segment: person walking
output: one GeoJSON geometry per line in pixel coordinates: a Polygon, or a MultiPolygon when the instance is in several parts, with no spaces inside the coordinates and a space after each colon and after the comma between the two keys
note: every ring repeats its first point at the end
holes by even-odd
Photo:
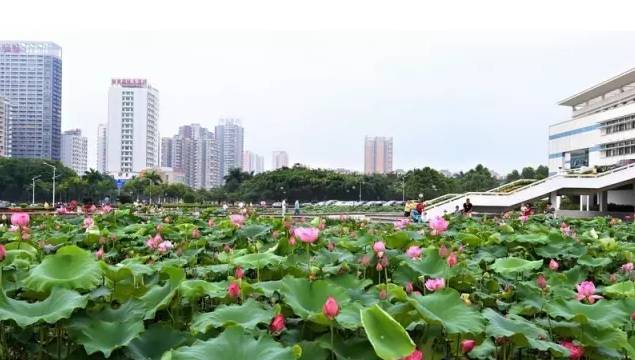
{"type": "Polygon", "coordinates": [[[295,216],[299,216],[300,214],[300,205],[299,200],[296,200],[294,204],[294,214],[295,216]]]}
{"type": "Polygon", "coordinates": [[[282,208],[282,217],[284,217],[286,213],[286,200],[283,199],[282,202],[281,206],[282,208]]]}

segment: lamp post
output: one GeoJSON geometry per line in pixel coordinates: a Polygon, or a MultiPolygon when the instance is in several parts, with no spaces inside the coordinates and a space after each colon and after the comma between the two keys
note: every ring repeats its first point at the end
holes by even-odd
{"type": "Polygon", "coordinates": [[[35,203],[35,180],[41,177],[41,175],[39,175],[32,178],[32,205],[36,204],[35,203]]]}
{"type": "Polygon", "coordinates": [[[53,168],[53,172],[52,181],[53,182],[52,187],[53,185],[52,192],[52,205],[55,210],[55,200],[56,182],[56,167],[53,165],[44,162],[44,164],[52,168],[53,168]]]}
{"type": "Polygon", "coordinates": [[[362,180],[360,180],[359,189],[359,200],[361,203],[362,199],[362,180]]]}

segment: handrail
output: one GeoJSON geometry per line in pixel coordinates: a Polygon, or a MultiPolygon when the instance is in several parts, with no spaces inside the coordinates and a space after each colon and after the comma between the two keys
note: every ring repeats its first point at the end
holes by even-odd
{"type": "Polygon", "coordinates": [[[489,192],[498,192],[498,190],[499,190],[506,187],[511,186],[517,183],[522,182],[534,182],[537,180],[535,179],[517,179],[517,180],[507,183],[501,185],[495,188],[486,191],[489,192]]]}
{"type": "Polygon", "coordinates": [[[459,199],[465,197],[476,195],[481,196],[508,196],[544,183],[550,180],[561,177],[564,178],[597,178],[623,171],[630,168],[635,167],[635,163],[631,163],[605,172],[594,174],[566,174],[568,173],[556,174],[551,176],[534,182],[525,186],[518,188],[506,193],[486,191],[487,192],[469,192],[461,194],[458,194],[447,200],[432,204],[428,209],[437,207],[459,199]]]}

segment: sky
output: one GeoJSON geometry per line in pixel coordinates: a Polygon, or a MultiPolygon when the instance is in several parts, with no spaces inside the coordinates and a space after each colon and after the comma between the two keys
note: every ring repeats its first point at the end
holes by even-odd
{"type": "Polygon", "coordinates": [[[516,168],[547,163],[547,126],[567,119],[571,111],[556,102],[635,66],[633,33],[615,26],[622,14],[615,14],[603,25],[591,20],[601,18],[599,10],[592,8],[580,15],[568,8],[539,1],[532,6],[511,9],[506,2],[496,2],[495,8],[477,7],[466,1],[461,14],[446,6],[397,1],[388,9],[373,1],[330,2],[278,1],[233,3],[211,2],[201,9],[196,2],[182,1],[178,7],[159,1],[126,2],[115,0],[91,7],[85,2],[70,1],[3,4],[3,9],[17,14],[38,7],[37,13],[29,17],[14,17],[0,24],[0,36],[6,40],[43,40],[57,42],[63,49],[62,129],[81,128],[89,142],[89,167],[95,166],[97,124],[107,121],[107,93],[111,77],[147,78],[160,92],[160,136],[173,136],[181,125],[197,123],[212,129],[221,117],[241,118],[245,131],[245,148],[264,156],[266,169],[271,167],[272,150],[287,150],[291,162],[317,167],[362,170],[364,136],[393,136],[395,170],[429,166],[439,169],[466,170],[480,163],[502,174],[516,168]]]}

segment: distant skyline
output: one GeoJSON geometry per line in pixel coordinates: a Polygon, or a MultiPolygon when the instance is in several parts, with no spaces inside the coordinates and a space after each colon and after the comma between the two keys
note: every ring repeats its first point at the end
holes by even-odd
{"type": "MultiPolygon", "coordinates": [[[[547,164],[547,126],[569,119],[570,110],[555,103],[596,83],[635,67],[635,47],[630,46],[632,32],[575,32],[549,31],[575,14],[549,16],[552,25],[543,32],[532,31],[539,25],[527,23],[517,32],[510,17],[492,31],[478,31],[457,27],[456,31],[401,31],[395,16],[387,20],[395,30],[365,25],[356,30],[338,17],[333,25],[301,27],[297,21],[290,27],[253,22],[253,26],[221,28],[208,27],[199,15],[196,29],[183,20],[170,22],[170,10],[159,5],[162,18],[141,18],[130,26],[110,26],[110,21],[126,23],[107,10],[109,21],[76,19],[73,12],[60,11],[54,22],[19,27],[17,22],[0,25],[4,40],[52,41],[63,47],[62,130],[80,128],[89,141],[88,166],[96,167],[97,124],[107,121],[107,94],[111,77],[146,78],[160,90],[160,136],[176,135],[179,126],[195,122],[212,129],[221,118],[241,118],[245,132],[244,147],[262,155],[283,148],[293,155],[292,162],[317,167],[363,171],[364,156],[361,144],[366,134],[388,134],[394,138],[394,170],[426,166],[454,171],[467,170],[480,163],[502,174],[527,166],[547,164]],[[82,27],[68,25],[81,20],[82,27]],[[292,28],[316,31],[282,30],[292,28]]],[[[321,8],[322,15],[331,13],[321,8]]]]}

